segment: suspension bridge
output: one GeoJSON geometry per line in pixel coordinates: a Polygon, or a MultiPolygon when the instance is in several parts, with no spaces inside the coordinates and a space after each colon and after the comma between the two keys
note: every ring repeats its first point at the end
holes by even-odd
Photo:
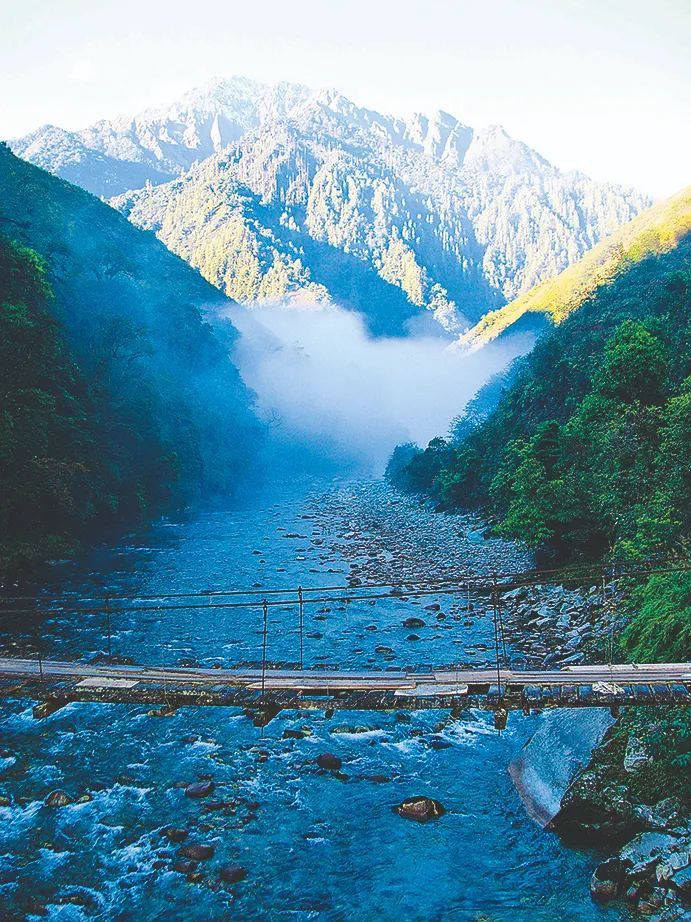
{"type": "MultiPolygon", "coordinates": [[[[241,590],[237,589],[79,600],[77,605],[32,597],[5,597],[0,606],[0,619],[32,618],[41,610],[44,614],[69,613],[71,617],[104,616],[105,652],[95,660],[63,660],[47,656],[39,644],[30,656],[0,656],[0,698],[26,698],[36,701],[34,717],[46,717],[73,701],[158,706],[161,717],[185,706],[240,707],[262,727],[283,709],[360,710],[480,709],[494,711],[497,726],[502,727],[510,710],[534,711],[549,708],[608,707],[614,711],[626,705],[691,705],[691,662],[653,664],[612,662],[611,652],[607,663],[534,670],[509,669],[502,600],[506,593],[551,581],[580,584],[593,578],[592,571],[549,570],[422,583],[329,586],[289,589],[241,590]],[[428,596],[454,596],[486,598],[491,605],[494,639],[494,665],[490,668],[464,668],[453,666],[355,671],[304,664],[304,615],[306,606],[337,602],[343,605],[389,599],[403,602],[428,596]],[[160,619],[182,610],[229,611],[255,607],[261,615],[261,661],[251,665],[203,667],[138,664],[113,653],[113,621],[125,614],[153,613],[160,619]],[[269,661],[269,611],[275,608],[294,608],[297,620],[298,658],[294,664],[269,661]]],[[[660,572],[681,572],[689,567],[661,565],[600,572],[599,577],[634,579],[660,572]]]]}

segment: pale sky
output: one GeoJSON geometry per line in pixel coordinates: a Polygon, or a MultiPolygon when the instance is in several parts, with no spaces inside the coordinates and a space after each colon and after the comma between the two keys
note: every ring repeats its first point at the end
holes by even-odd
{"type": "Polygon", "coordinates": [[[0,138],[16,137],[48,122],[70,129],[174,99],[184,91],[215,76],[240,74],[267,82],[283,80],[336,88],[359,104],[397,114],[445,109],[472,126],[500,124],[562,168],[578,168],[598,179],[627,183],[660,198],[690,183],[691,119],[691,2],[687,0],[314,0],[24,0],[20,3],[0,0],[0,138]]]}

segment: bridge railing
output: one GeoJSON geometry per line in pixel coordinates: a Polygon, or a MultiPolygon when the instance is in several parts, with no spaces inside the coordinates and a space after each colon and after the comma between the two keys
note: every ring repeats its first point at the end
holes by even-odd
{"type": "MultiPolygon", "coordinates": [[[[361,622],[363,606],[388,605],[400,606],[429,599],[453,599],[458,611],[474,618],[487,617],[492,649],[485,652],[498,671],[508,665],[510,643],[504,615],[509,603],[505,594],[550,583],[565,586],[602,585],[602,606],[614,608],[616,585],[623,580],[638,580],[659,573],[683,572],[689,569],[688,559],[656,559],[637,565],[580,566],[407,582],[398,584],[364,583],[351,579],[346,585],[329,585],[240,589],[213,588],[157,594],[83,596],[77,599],[45,596],[0,596],[0,642],[8,653],[42,658],[98,656],[107,662],[121,662],[135,653],[137,662],[151,655],[158,666],[174,651],[181,660],[223,660],[223,665],[247,665],[250,660],[264,672],[276,665],[315,668],[341,665],[330,660],[344,645],[323,642],[329,626],[342,630],[350,612],[359,610],[361,622]],[[241,662],[228,662],[226,649],[238,645],[246,654],[241,662]],[[223,641],[223,656],[214,653],[202,640],[223,641]],[[78,650],[74,637],[84,639],[87,650],[78,650]],[[232,628],[238,628],[242,637],[233,637],[232,628]],[[234,619],[241,611],[244,617],[235,623],[234,619]]],[[[616,611],[610,611],[609,660],[616,655],[614,629],[616,611]]],[[[454,669],[458,664],[447,660],[434,665],[454,669]]],[[[416,656],[411,665],[431,669],[416,656]]],[[[385,657],[385,669],[393,668],[385,657]]]]}

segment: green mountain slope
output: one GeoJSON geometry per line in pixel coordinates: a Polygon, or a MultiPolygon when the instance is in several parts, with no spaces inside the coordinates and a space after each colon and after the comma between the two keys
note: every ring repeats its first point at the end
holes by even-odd
{"type": "Polygon", "coordinates": [[[691,185],[667,200],[652,207],[618,229],[610,236],[591,250],[579,261],[555,277],[543,282],[499,309],[486,313],[476,325],[460,337],[459,343],[474,348],[493,340],[519,321],[524,321],[531,315],[538,315],[558,324],[580,307],[602,286],[611,283],[619,273],[647,256],[668,251],[691,229],[691,185]]]}
{"type": "Polygon", "coordinates": [[[502,530],[537,545],[550,545],[566,556],[628,551],[648,551],[661,544],[673,543],[688,525],[684,504],[689,498],[689,463],[680,441],[685,432],[673,428],[683,424],[689,398],[690,346],[691,234],[686,234],[671,250],[633,262],[583,304],[580,310],[539,341],[532,353],[518,364],[494,411],[473,426],[457,425],[458,440],[436,439],[426,453],[419,452],[403,472],[410,487],[433,490],[447,504],[488,504],[502,521],[502,530]],[[663,531],[669,523],[669,535],[653,535],[655,521],[663,531]]]}
{"type": "MultiPolygon", "coordinates": [[[[405,445],[396,450],[389,466],[388,476],[402,489],[432,493],[445,506],[481,506],[495,522],[498,533],[517,538],[555,559],[642,560],[657,556],[687,555],[691,530],[691,233],[687,233],[670,249],[632,261],[583,303],[580,309],[538,342],[532,353],[515,365],[496,407],[490,414],[472,412],[456,425],[457,439],[434,439],[424,451],[405,445]]],[[[654,576],[630,597],[631,619],[623,639],[630,656],[643,661],[671,658],[676,661],[691,658],[691,576],[679,574],[654,576]]]]}
{"type": "Polygon", "coordinates": [[[74,540],[103,523],[141,521],[168,507],[185,503],[201,495],[232,493],[250,465],[259,434],[249,395],[227,353],[236,331],[229,325],[211,327],[202,314],[228,305],[228,301],[152,236],[140,231],[95,197],[17,158],[4,145],[0,149],[0,317],[3,353],[0,405],[2,494],[0,500],[0,572],[73,546],[74,540]]]}

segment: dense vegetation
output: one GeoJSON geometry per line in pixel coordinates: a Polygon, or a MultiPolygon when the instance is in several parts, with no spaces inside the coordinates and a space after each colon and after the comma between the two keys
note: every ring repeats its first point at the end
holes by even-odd
{"type": "Polygon", "coordinates": [[[232,493],[250,465],[259,435],[248,395],[227,353],[235,331],[228,325],[214,329],[202,318],[201,307],[223,307],[227,301],[151,236],[137,230],[106,205],[86,193],[14,157],[5,146],[0,148],[0,292],[0,574],[71,549],[78,538],[106,522],[136,522],[202,495],[232,493]]]}
{"type": "MultiPolygon", "coordinates": [[[[672,250],[629,259],[609,284],[600,286],[563,324],[539,341],[532,354],[518,364],[494,411],[474,425],[460,424],[457,437],[433,440],[425,451],[400,446],[389,464],[389,476],[403,489],[432,493],[443,506],[482,506],[494,517],[497,532],[522,540],[557,559],[641,559],[684,552],[688,542],[691,501],[691,344],[688,337],[691,312],[691,235],[686,235],[672,250]]],[[[664,574],[653,578],[632,600],[633,618],[623,641],[639,659],[686,658],[691,652],[691,580],[664,574]]]]}
{"type": "Polygon", "coordinates": [[[691,230],[691,186],[676,195],[643,212],[592,249],[579,261],[558,275],[543,282],[499,309],[487,312],[475,326],[461,337],[461,342],[470,347],[492,341],[510,327],[530,317],[545,317],[558,324],[584,304],[601,286],[606,285],[631,263],[640,261],[644,257],[669,251],[691,230]]]}
{"type": "Polygon", "coordinates": [[[96,458],[94,433],[86,387],[48,310],[50,291],[46,278],[46,264],[32,251],[0,238],[0,276],[3,285],[0,307],[0,479],[3,488],[0,494],[0,558],[14,562],[21,558],[63,552],[70,547],[69,536],[79,531],[79,524],[94,515],[99,501],[106,506],[110,500],[98,482],[102,474],[96,458]]]}

